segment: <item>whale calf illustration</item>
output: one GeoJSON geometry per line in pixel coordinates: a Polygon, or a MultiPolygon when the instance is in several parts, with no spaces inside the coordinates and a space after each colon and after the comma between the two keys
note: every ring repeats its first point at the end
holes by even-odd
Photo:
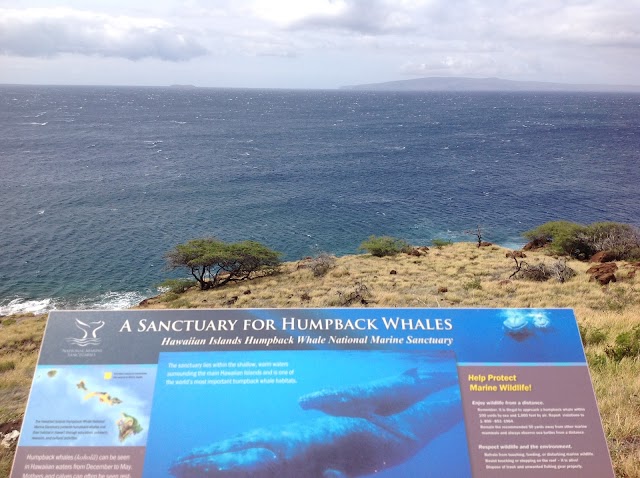
{"type": "Polygon", "coordinates": [[[398,414],[387,418],[397,430],[402,430],[406,434],[394,434],[370,421],[360,417],[326,416],[304,422],[284,424],[279,430],[256,429],[193,451],[176,460],[169,470],[176,478],[353,478],[373,473],[398,465],[413,456],[431,440],[445,432],[462,420],[462,411],[458,386],[448,388],[415,403],[398,414]]]}
{"type": "Polygon", "coordinates": [[[429,372],[416,368],[412,368],[400,375],[381,379],[342,389],[327,389],[305,395],[298,400],[302,409],[316,409],[333,416],[359,417],[373,420],[377,417],[386,417],[400,412],[432,393],[458,383],[457,377],[454,373],[434,372],[429,372]]]}

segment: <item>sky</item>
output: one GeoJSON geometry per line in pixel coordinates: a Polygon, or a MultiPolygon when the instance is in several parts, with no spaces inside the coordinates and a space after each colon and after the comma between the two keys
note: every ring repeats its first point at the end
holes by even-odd
{"type": "Polygon", "coordinates": [[[640,0],[181,0],[0,0],[0,84],[153,85],[188,84],[205,87],[333,89],[341,86],[417,78],[451,76],[570,83],[640,85],[640,0]]]}

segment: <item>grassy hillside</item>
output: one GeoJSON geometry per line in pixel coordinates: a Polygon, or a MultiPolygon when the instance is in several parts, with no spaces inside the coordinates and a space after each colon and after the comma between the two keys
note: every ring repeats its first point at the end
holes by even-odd
{"type": "MultiPolygon", "coordinates": [[[[590,264],[574,261],[566,262],[578,275],[563,283],[553,280],[538,282],[508,278],[514,271],[515,259],[504,257],[508,250],[494,246],[477,248],[474,244],[458,243],[440,248],[389,257],[374,257],[370,255],[345,256],[329,262],[331,266],[324,275],[314,275],[314,261],[309,260],[284,264],[279,274],[230,285],[214,290],[202,291],[192,288],[180,293],[170,292],[146,301],[141,308],[301,307],[569,307],[574,309],[583,333],[598,402],[617,476],[621,478],[640,478],[640,353],[634,346],[640,339],[640,328],[635,336],[633,327],[640,327],[640,272],[635,278],[633,265],[618,261],[617,282],[604,286],[589,281],[586,271],[590,264]]],[[[4,318],[0,330],[0,424],[21,418],[44,324],[44,318],[4,318]]],[[[540,252],[527,253],[526,263],[554,264],[557,260],[540,252]]],[[[0,449],[0,477],[8,474],[10,452],[0,449]]]]}

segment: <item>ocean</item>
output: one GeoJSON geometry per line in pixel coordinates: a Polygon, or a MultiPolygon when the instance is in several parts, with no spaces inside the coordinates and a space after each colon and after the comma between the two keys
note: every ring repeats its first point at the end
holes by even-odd
{"type": "Polygon", "coordinates": [[[486,240],[513,248],[525,243],[520,233],[547,221],[561,219],[585,223],[608,220],[640,225],[640,95],[583,93],[423,93],[102,87],[21,86],[0,85],[0,314],[66,308],[124,308],[158,292],[154,285],[177,274],[166,270],[163,255],[175,245],[196,237],[215,236],[226,241],[257,240],[283,253],[285,261],[325,252],[341,255],[355,253],[360,243],[372,234],[398,236],[412,243],[428,245],[433,238],[475,241],[466,231],[481,226],[486,240]]]}

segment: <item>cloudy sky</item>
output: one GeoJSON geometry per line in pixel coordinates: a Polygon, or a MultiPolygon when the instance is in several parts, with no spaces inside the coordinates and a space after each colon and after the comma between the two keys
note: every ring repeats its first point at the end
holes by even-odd
{"type": "Polygon", "coordinates": [[[496,77],[508,79],[577,83],[640,84],[640,0],[150,0],[0,0],[0,83],[151,85],[187,84],[222,87],[329,88],[345,85],[435,76],[496,77]]]}

